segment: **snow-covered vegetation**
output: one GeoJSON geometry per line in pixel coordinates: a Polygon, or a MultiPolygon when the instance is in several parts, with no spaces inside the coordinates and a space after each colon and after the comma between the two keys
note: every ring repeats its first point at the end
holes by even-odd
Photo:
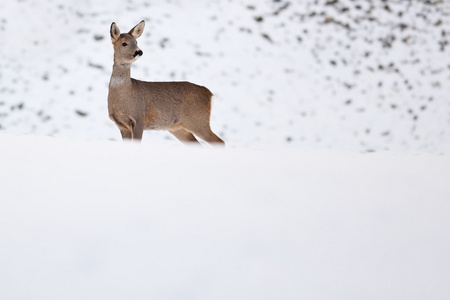
{"type": "MultiPolygon", "coordinates": [[[[46,135],[119,140],[120,134],[108,118],[106,108],[107,87],[112,67],[112,49],[109,36],[109,26],[113,20],[124,30],[128,30],[142,19],[146,20],[146,29],[139,42],[145,55],[133,67],[131,75],[144,81],[186,80],[206,86],[215,94],[212,121],[212,126],[231,146],[274,145],[293,145],[310,148],[344,148],[364,151],[397,150],[440,153],[450,150],[450,84],[450,59],[448,46],[450,3],[446,1],[380,1],[376,0],[270,1],[239,0],[229,1],[198,0],[194,1],[68,1],[5,0],[0,3],[0,34],[4,42],[0,48],[0,127],[10,132],[31,133],[46,135]]],[[[150,133],[148,139],[173,139],[168,133],[150,133]]]]}

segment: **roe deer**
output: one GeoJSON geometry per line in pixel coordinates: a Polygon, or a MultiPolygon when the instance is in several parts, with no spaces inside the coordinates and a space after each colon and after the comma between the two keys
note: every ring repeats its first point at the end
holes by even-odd
{"type": "Polygon", "coordinates": [[[223,141],[210,130],[211,98],[212,94],[207,88],[188,82],[146,82],[130,78],[130,65],[144,54],[138,47],[136,39],[140,37],[144,30],[145,22],[142,21],[127,33],[121,33],[116,24],[112,23],[110,33],[114,49],[114,62],[112,74],[109,85],[108,104],[109,117],[114,121],[120,130],[123,139],[142,140],[143,130],[167,130],[183,143],[198,143],[194,135],[209,143],[216,145],[224,145],[223,141]]]}

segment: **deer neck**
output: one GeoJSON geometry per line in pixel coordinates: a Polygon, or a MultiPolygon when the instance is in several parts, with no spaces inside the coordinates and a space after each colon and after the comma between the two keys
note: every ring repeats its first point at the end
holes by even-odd
{"type": "Polygon", "coordinates": [[[112,74],[110,81],[110,87],[123,87],[131,84],[130,69],[131,65],[129,64],[123,64],[116,62],[114,62],[112,74]]]}

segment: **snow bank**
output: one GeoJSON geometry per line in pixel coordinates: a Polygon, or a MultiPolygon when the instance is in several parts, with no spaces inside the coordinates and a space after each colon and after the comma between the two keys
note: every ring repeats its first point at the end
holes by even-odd
{"type": "Polygon", "coordinates": [[[37,137],[22,137],[0,134],[0,289],[2,299],[307,299],[448,299],[450,274],[449,214],[450,210],[450,160],[447,156],[343,153],[326,151],[213,149],[140,145],[111,142],[88,142],[37,137]]]}

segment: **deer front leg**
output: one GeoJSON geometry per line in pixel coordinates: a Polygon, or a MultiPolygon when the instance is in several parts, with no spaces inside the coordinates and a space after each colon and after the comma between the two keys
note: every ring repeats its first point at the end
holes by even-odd
{"type": "Polygon", "coordinates": [[[142,139],[144,128],[144,127],[143,123],[139,122],[135,122],[137,123],[133,124],[132,131],[132,140],[141,141],[142,139]]]}
{"type": "Polygon", "coordinates": [[[124,140],[131,140],[132,138],[132,131],[127,128],[119,128],[122,136],[123,141],[124,140]]]}
{"type": "Polygon", "coordinates": [[[124,140],[140,140],[142,139],[143,129],[143,125],[142,125],[134,120],[134,118],[126,116],[127,115],[112,115],[111,117],[114,121],[118,127],[121,133],[123,141],[124,140]]]}

